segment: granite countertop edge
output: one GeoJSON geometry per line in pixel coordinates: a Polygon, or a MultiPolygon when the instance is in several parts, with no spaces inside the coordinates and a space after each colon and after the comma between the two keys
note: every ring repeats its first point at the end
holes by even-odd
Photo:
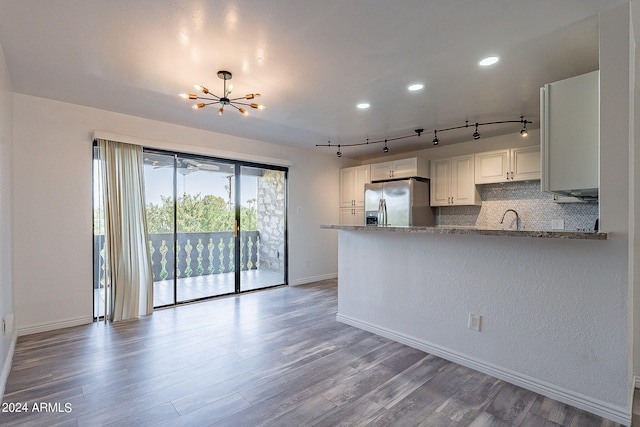
{"type": "Polygon", "coordinates": [[[533,230],[512,230],[490,229],[470,227],[459,227],[451,226],[441,227],[437,226],[433,227],[386,226],[370,225],[328,225],[320,225],[320,229],[330,229],[354,231],[373,231],[433,234],[474,235],[518,237],[569,239],[596,240],[607,240],[610,234],[605,232],[583,231],[555,231],[533,230]]]}

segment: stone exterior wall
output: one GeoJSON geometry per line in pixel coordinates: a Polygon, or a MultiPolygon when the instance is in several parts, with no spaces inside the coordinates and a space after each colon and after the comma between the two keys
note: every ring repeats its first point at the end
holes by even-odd
{"type": "Polygon", "coordinates": [[[265,174],[258,179],[257,200],[257,219],[258,229],[260,233],[260,263],[259,268],[268,270],[279,271],[284,270],[285,241],[285,185],[284,172],[279,171],[265,170],[265,174]]]}

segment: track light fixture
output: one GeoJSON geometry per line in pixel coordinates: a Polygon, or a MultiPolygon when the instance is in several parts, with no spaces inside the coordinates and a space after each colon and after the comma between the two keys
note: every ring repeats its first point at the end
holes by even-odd
{"type": "Polygon", "coordinates": [[[480,139],[480,132],[479,134],[478,129],[479,123],[476,123],[475,126],[475,131],[472,136],[473,136],[473,139],[476,140],[480,139]]]}
{"type": "Polygon", "coordinates": [[[523,128],[520,132],[521,136],[525,138],[528,136],[527,123],[531,123],[526,120],[524,120],[524,116],[521,116],[521,121],[523,124],[523,128]]]}
{"type": "MultiPolygon", "coordinates": [[[[383,152],[388,153],[389,151],[388,142],[419,136],[421,136],[425,129],[414,129],[414,134],[406,135],[393,138],[386,138],[381,140],[371,141],[367,138],[365,142],[346,144],[339,144],[337,154],[338,158],[342,156],[341,147],[348,147],[365,145],[379,143],[384,143],[383,152]]],[[[527,124],[531,124],[534,123],[523,118],[525,117],[521,115],[520,120],[509,120],[480,123],[475,122],[475,130],[472,136],[474,140],[480,139],[481,135],[478,129],[480,126],[500,124],[511,123],[521,123],[523,127],[520,133],[523,138],[528,136],[527,124]]],[[[469,122],[466,120],[464,125],[434,130],[432,132],[434,136],[432,142],[434,146],[439,145],[440,140],[438,136],[438,132],[443,132],[465,128],[469,128],[469,122]]],[[[331,147],[336,146],[331,144],[331,140],[326,144],[316,144],[316,147],[323,147],[321,146],[331,147]]]]}
{"type": "Polygon", "coordinates": [[[237,102],[240,100],[252,100],[261,95],[258,93],[246,94],[245,96],[234,98],[228,98],[234,86],[227,85],[227,81],[232,79],[232,72],[221,70],[216,75],[224,81],[223,88],[223,95],[220,97],[211,93],[206,87],[199,85],[193,87],[207,96],[199,96],[195,94],[180,94],[179,96],[185,99],[210,101],[212,102],[198,102],[191,107],[194,109],[199,109],[209,105],[221,104],[218,110],[218,115],[223,115],[225,106],[230,106],[235,108],[242,114],[247,116],[247,110],[239,105],[246,106],[255,109],[263,110],[265,106],[255,103],[237,102]]]}

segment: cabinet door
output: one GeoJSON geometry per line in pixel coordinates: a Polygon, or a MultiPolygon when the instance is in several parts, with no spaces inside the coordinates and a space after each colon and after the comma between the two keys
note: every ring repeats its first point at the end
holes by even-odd
{"type": "Polygon", "coordinates": [[[407,178],[417,176],[417,158],[409,158],[407,159],[393,161],[393,165],[392,178],[407,178]]]}
{"type": "Polygon", "coordinates": [[[342,208],[351,207],[355,205],[355,191],[354,191],[356,184],[357,172],[356,168],[346,168],[340,170],[340,207],[342,208]]]}
{"type": "Polygon", "coordinates": [[[505,182],[510,178],[509,174],[510,170],[510,154],[509,150],[496,150],[498,151],[493,151],[481,153],[475,155],[475,184],[496,183],[505,182]]]}
{"type": "Polygon", "coordinates": [[[382,180],[386,180],[392,178],[391,173],[393,166],[393,162],[386,162],[380,163],[370,165],[371,169],[371,180],[374,181],[382,180]]]}
{"type": "Polygon", "coordinates": [[[599,158],[600,112],[599,71],[594,71],[589,73],[546,85],[541,90],[541,113],[542,169],[541,186],[543,191],[554,192],[561,194],[570,194],[575,190],[590,190],[596,194],[599,184],[599,158]]]}
{"type": "Polygon", "coordinates": [[[453,202],[454,205],[478,205],[482,203],[475,185],[474,172],[474,155],[463,156],[452,158],[451,171],[452,169],[451,177],[452,175],[451,183],[453,202]]]}
{"type": "Polygon", "coordinates": [[[370,183],[370,168],[369,164],[364,166],[356,167],[355,170],[355,186],[353,190],[353,195],[355,202],[355,206],[364,208],[364,198],[365,184],[370,183]]]}
{"type": "Polygon", "coordinates": [[[339,220],[341,225],[365,225],[365,215],[364,208],[340,208],[339,220]]]}
{"type": "Polygon", "coordinates": [[[541,168],[540,157],[540,146],[533,146],[531,147],[525,147],[511,150],[511,170],[513,173],[513,181],[536,180],[540,179],[541,174],[540,173],[541,168]]]}
{"type": "Polygon", "coordinates": [[[441,159],[431,161],[431,175],[430,186],[431,184],[430,198],[431,206],[444,206],[449,205],[451,195],[450,191],[451,171],[451,159],[441,159]]]}

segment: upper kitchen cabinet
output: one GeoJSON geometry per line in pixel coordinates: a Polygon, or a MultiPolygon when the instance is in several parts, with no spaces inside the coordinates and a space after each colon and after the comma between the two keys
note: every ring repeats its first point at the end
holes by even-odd
{"type": "Polygon", "coordinates": [[[430,194],[431,202],[431,206],[479,205],[481,205],[481,201],[479,193],[475,185],[474,174],[475,163],[474,160],[474,155],[469,155],[431,161],[431,190],[430,194]]]}
{"type": "Polygon", "coordinates": [[[416,157],[375,164],[371,164],[371,181],[380,181],[392,179],[397,179],[414,177],[429,178],[429,160],[416,157]]]}
{"type": "Polygon", "coordinates": [[[540,150],[539,146],[521,147],[520,148],[508,149],[479,153],[475,155],[475,184],[499,183],[517,181],[535,180],[540,179],[540,150]]]}
{"type": "Polygon", "coordinates": [[[570,196],[594,200],[598,196],[599,176],[599,70],[546,85],[541,89],[541,154],[542,162],[541,185],[542,191],[554,193],[563,196],[570,196]]]}
{"type": "Polygon", "coordinates": [[[360,207],[364,208],[364,188],[365,184],[370,183],[370,166],[368,165],[346,168],[340,170],[340,208],[349,208],[360,207]]]}

